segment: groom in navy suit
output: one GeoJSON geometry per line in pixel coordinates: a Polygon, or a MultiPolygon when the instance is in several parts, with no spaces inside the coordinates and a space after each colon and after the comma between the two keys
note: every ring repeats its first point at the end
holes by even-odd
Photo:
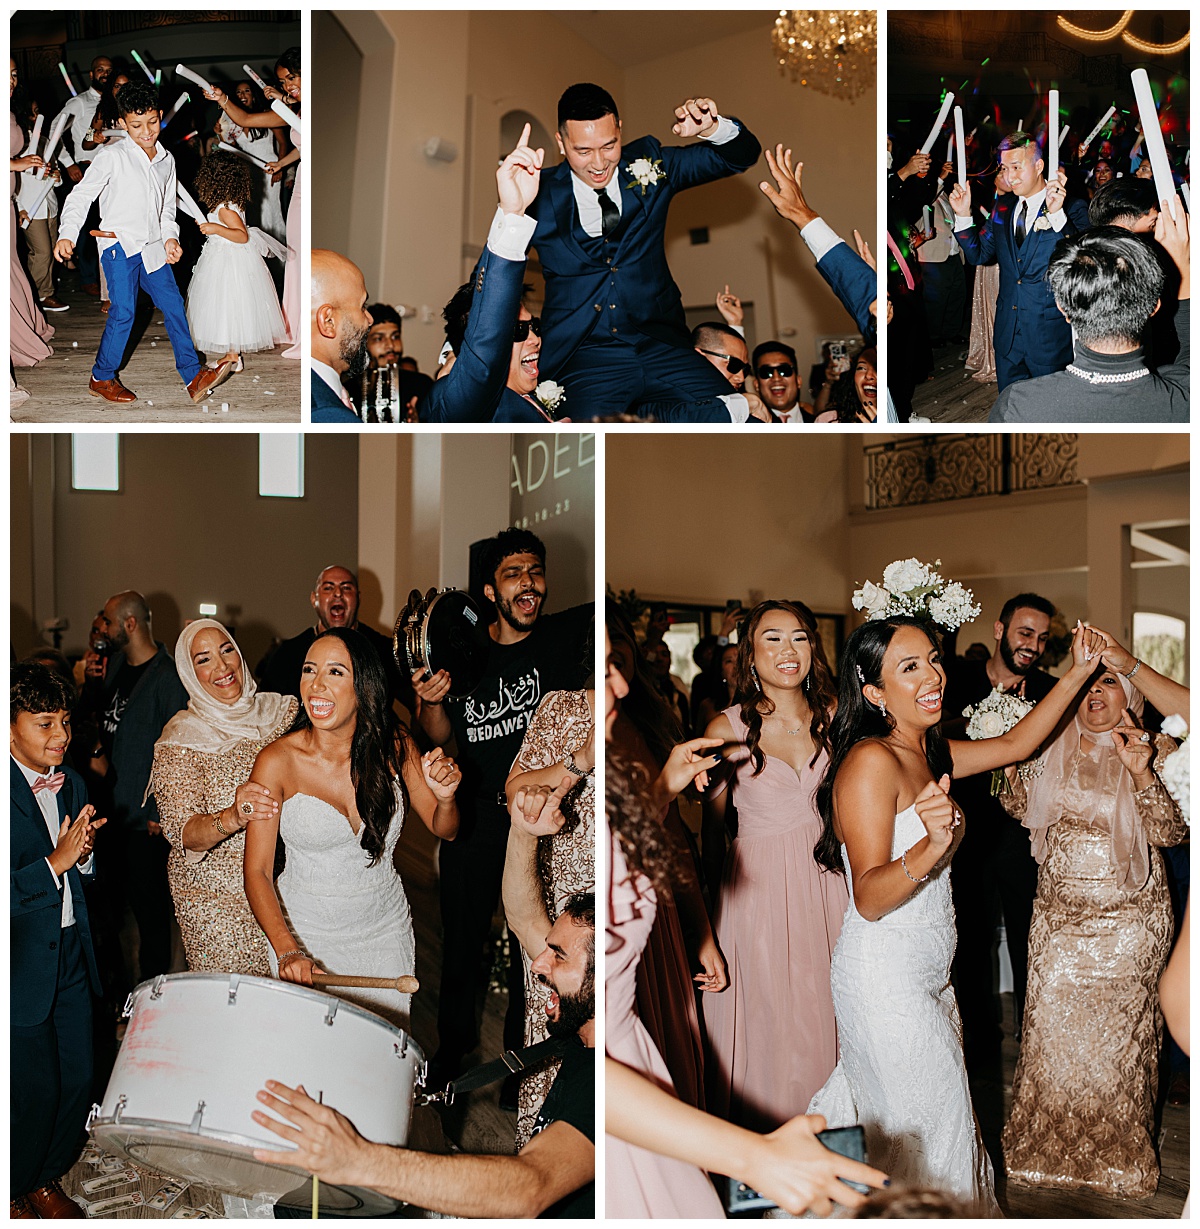
{"type": "Polygon", "coordinates": [[[671,401],[698,403],[721,397],[734,421],[745,421],[749,406],[691,346],[681,298],[666,263],[664,233],[670,201],[678,191],[746,171],[759,159],[761,144],[738,121],[720,116],[712,99],[690,99],[676,110],[675,136],[701,138],[696,145],[667,148],[649,136],[623,147],[620,120],[612,96],[594,84],[569,86],[559,101],[557,143],[565,161],[543,173],[541,191],[529,211],[538,220],[533,240],[545,278],[543,372],[569,389],[573,421],[624,412],[643,403],[671,401]]]}
{"type": "Polygon", "coordinates": [[[94,818],[83,781],[70,767],[61,767],[70,741],[70,710],[75,700],[66,683],[42,664],[22,663],[12,668],[10,688],[10,1113],[10,1216],[14,1218],[84,1218],[84,1211],[64,1194],[59,1181],[75,1161],[87,1119],[92,1079],[92,995],[101,993],[81,876],[91,874],[93,834],[106,820],[94,818]]]}
{"type": "Polygon", "coordinates": [[[1066,173],[1060,168],[1055,179],[1047,182],[1037,139],[1028,133],[1018,132],[1005,137],[998,146],[999,161],[1007,170],[1011,192],[997,197],[990,220],[980,231],[973,224],[970,185],[956,184],[949,199],[956,216],[954,233],[969,264],[999,263],[1000,283],[993,333],[999,391],[1018,381],[1063,371],[1073,359],[1072,329],[1057,306],[1045,272],[1059,240],[1089,228],[1087,205],[1078,199],[1066,201],[1066,173]]]}

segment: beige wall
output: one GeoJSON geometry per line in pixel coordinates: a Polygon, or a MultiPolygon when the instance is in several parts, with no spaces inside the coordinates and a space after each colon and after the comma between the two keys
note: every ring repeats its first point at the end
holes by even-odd
{"type": "MultiPolygon", "coordinates": [[[[622,47],[607,55],[550,12],[516,19],[511,12],[343,12],[318,20],[317,30],[334,20],[363,57],[356,121],[353,106],[313,112],[315,149],[333,149],[342,174],[313,177],[313,246],[344,246],[364,270],[371,297],[416,307],[418,319],[405,321],[405,348],[430,372],[444,338],[439,313],[483,246],[494,209],[501,118],[510,111],[527,110],[552,134],[558,96],[573,81],[595,81],[608,87],[621,110],[627,140],[649,132],[669,144],[674,107],[697,92],[713,96],[723,111],[741,117],[764,143],[788,143],[806,163],[809,201],[848,239],[852,228],[874,234],[875,94],[870,91],[853,104],[824,96],[781,77],[768,46],[774,11],[763,10],[761,28],[720,35],[698,46],[637,63],[622,47]],[[422,152],[423,143],[436,135],[459,148],[453,163],[431,161],[422,152]],[[353,170],[345,174],[346,150],[354,148],[353,170]]],[[[753,306],[761,340],[779,328],[806,358],[816,334],[852,331],[852,322],[828,290],[794,229],[779,220],[758,192],[757,182],[767,174],[765,159],[745,175],[684,194],[673,204],[667,253],[687,307],[709,305],[726,281],[753,306]],[[686,232],[697,225],[710,227],[710,244],[691,248],[686,232]]],[[[330,42],[331,65],[347,62],[346,42],[340,36],[330,42]]],[[[627,14],[621,23],[636,40],[641,14],[627,14]]],[[[315,72],[322,72],[322,45],[314,49],[315,72]]],[[[548,165],[559,161],[554,146],[547,150],[548,165]]]]}

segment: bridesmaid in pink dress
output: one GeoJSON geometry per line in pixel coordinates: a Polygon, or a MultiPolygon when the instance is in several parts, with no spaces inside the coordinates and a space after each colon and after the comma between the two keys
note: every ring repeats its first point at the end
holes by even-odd
{"type": "MultiPolygon", "coordinates": [[[[18,219],[15,202],[19,172],[43,165],[41,157],[32,156],[28,158],[20,156],[26,139],[16,118],[10,111],[10,324],[10,360],[16,366],[31,367],[54,352],[47,343],[54,334],[54,328],[48,325],[39,307],[18,253],[17,242],[18,219]]],[[[10,393],[13,403],[26,398],[28,394],[17,386],[10,378],[10,393]]],[[[15,61],[10,59],[10,97],[17,84],[15,61]]]]}
{"type": "Polygon", "coordinates": [[[738,761],[730,791],[714,785],[704,799],[706,861],[724,850],[727,800],[731,791],[737,811],[737,832],[727,857],[713,926],[729,969],[730,987],[722,994],[704,996],[708,1110],[754,1130],[772,1130],[804,1110],[832,1072],[839,1056],[829,966],[849,900],[845,880],[817,866],[812,853],[822,830],[814,796],[828,763],[825,742],[834,699],[833,683],[813,620],[807,609],[788,602],[767,601],[750,611],[739,634],[737,692],[747,703],[727,709],[710,723],[705,736],[747,744],[738,761]]]}
{"type": "MultiPolygon", "coordinates": [[[[302,225],[302,170],[298,168],[286,221],[287,241],[290,252],[285,265],[284,291],[282,308],[292,346],[283,352],[283,358],[301,358],[300,344],[303,333],[300,303],[299,267],[302,225]]],[[[287,120],[273,110],[255,113],[247,112],[219,88],[215,88],[204,96],[216,102],[235,124],[243,128],[287,128],[294,148],[278,160],[269,164],[267,169],[273,172],[300,161],[301,134],[299,129],[291,127],[287,120]]],[[[299,114],[302,93],[301,52],[299,46],[286,50],[276,63],[275,71],[280,87],[279,91],[267,85],[264,93],[268,99],[291,102],[299,114]]]]}

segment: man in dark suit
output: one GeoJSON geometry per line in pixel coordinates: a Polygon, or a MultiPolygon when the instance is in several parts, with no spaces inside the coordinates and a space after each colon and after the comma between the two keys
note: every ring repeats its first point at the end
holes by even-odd
{"type": "Polygon", "coordinates": [[[312,323],[311,328],[311,422],[316,423],[360,423],[340,380],[341,374],[361,375],[368,362],[367,335],[373,321],[366,307],[368,297],[362,273],[352,261],[330,250],[314,249],[311,254],[312,323]]]}
{"type": "Polygon", "coordinates": [[[572,418],[578,421],[623,412],[647,402],[701,403],[721,397],[735,421],[745,421],[749,410],[744,401],[690,345],[680,293],[665,262],[664,233],[670,202],[677,192],[748,170],[757,160],[762,147],[738,121],[721,117],[713,99],[690,99],[676,110],[675,135],[702,139],[688,147],[663,147],[654,137],[644,137],[623,148],[620,120],[612,97],[598,85],[580,84],[569,87],[559,100],[557,143],[565,161],[544,173],[541,192],[529,211],[538,219],[533,241],[545,276],[543,370],[570,390],[572,418]]]}
{"type": "Polygon", "coordinates": [[[989,223],[977,230],[972,217],[970,185],[956,184],[948,199],[956,215],[954,234],[969,264],[999,263],[1000,282],[993,334],[999,392],[1014,383],[1066,369],[1073,355],[1071,329],[1058,307],[1045,273],[1059,240],[1089,228],[1086,202],[1066,199],[1066,172],[1060,168],[1054,181],[1047,182],[1037,138],[1020,131],[1003,138],[998,147],[999,159],[1007,172],[1011,191],[997,197],[989,223]]]}
{"type": "MultiPolygon", "coordinates": [[[[1000,1057],[1000,1014],[993,970],[998,925],[1002,916],[1012,969],[1015,1029],[1019,1037],[1026,995],[1029,932],[1038,874],[1027,831],[990,793],[990,773],[954,781],[952,793],[968,820],[966,834],[955,856],[952,884],[958,942],[952,972],[963,1025],[966,1059],[972,1069],[998,1068],[1000,1057]]],[[[975,661],[956,657],[949,665],[944,712],[954,717],[947,732],[955,737],[965,737],[962,709],[979,703],[996,688],[1036,703],[1050,693],[1056,678],[1036,667],[1046,649],[1055,604],[1035,593],[1021,593],[1006,601],[994,626],[995,648],[990,658],[975,661]]]]}
{"type": "Polygon", "coordinates": [[[101,993],[81,875],[91,875],[94,834],[106,821],[94,817],[81,776],[63,764],[70,741],[70,714],[75,698],[67,684],[44,665],[25,662],[12,667],[10,686],[10,873],[11,880],[10,1063],[10,1218],[84,1218],[84,1210],[66,1196],[60,1182],[75,1160],[86,1123],[92,1083],[92,995],[101,993]]]}

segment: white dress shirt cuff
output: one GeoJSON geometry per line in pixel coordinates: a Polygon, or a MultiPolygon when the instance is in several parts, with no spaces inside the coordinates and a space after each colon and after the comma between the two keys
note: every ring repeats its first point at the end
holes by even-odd
{"type": "Polygon", "coordinates": [[[48,857],[45,861],[55,882],[56,889],[61,890],[63,885],[61,879],[54,871],[48,857]]]}
{"type": "Polygon", "coordinates": [[[955,232],[963,231],[974,225],[973,219],[969,216],[965,217],[955,214],[953,228],[955,232]]]}
{"type": "Polygon", "coordinates": [[[744,395],[739,393],[735,394],[724,395],[719,398],[726,406],[732,422],[736,424],[743,424],[749,420],[749,405],[744,395]]]}
{"type": "Polygon", "coordinates": [[[61,163],[67,166],[75,165],[75,161],[70,154],[64,145],[60,142],[59,146],[57,147],[55,155],[61,163]]]}
{"type": "Polygon", "coordinates": [[[1065,208],[1055,212],[1046,214],[1052,230],[1057,233],[1062,231],[1068,220],[1065,208]]]}
{"type": "Polygon", "coordinates": [[[513,261],[524,261],[537,224],[535,219],[525,215],[506,214],[498,207],[488,236],[487,247],[496,256],[513,261]]]}
{"type": "Polygon", "coordinates": [[[699,138],[717,145],[724,144],[735,138],[740,130],[738,124],[724,116],[718,116],[717,127],[711,135],[699,138]]]}
{"type": "Polygon", "coordinates": [[[77,865],[77,869],[82,876],[86,876],[91,875],[93,867],[92,866],[94,854],[89,854],[87,858],[80,861],[77,865]]]}
{"type": "Polygon", "coordinates": [[[803,227],[800,232],[802,238],[815,258],[818,262],[835,246],[843,241],[823,218],[817,217],[803,227]]]}
{"type": "Polygon", "coordinates": [[[745,330],[743,325],[731,325],[730,327],[740,336],[744,339],[745,337],[745,330]]]}

